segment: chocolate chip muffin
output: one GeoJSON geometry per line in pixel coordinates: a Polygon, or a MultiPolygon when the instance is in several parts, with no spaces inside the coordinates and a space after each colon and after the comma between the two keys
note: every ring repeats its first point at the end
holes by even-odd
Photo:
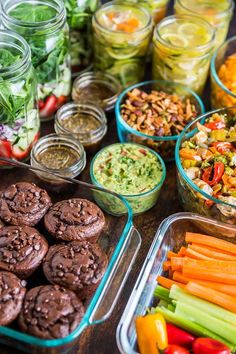
{"type": "Polygon", "coordinates": [[[17,317],[21,310],[22,305],[26,290],[25,288],[26,282],[22,280],[22,281],[15,275],[13,273],[2,271],[0,271],[0,325],[3,326],[10,324],[17,317]]]}
{"type": "Polygon", "coordinates": [[[44,273],[49,282],[60,285],[75,291],[81,300],[84,300],[90,297],[94,292],[99,284],[102,277],[106,269],[108,261],[106,255],[97,244],[92,243],[85,241],[73,241],[67,244],[60,244],[51,246],[44,261],[43,266],[44,273]]]}
{"type": "Polygon", "coordinates": [[[26,226],[5,226],[0,229],[0,269],[12,272],[21,278],[29,277],[40,264],[48,250],[48,244],[46,240],[36,229],[26,226]]]}
{"type": "Polygon", "coordinates": [[[46,191],[36,186],[35,184],[26,182],[21,182],[9,186],[6,190],[1,192],[0,197],[0,218],[4,221],[9,224],[16,225],[25,225],[32,226],[36,225],[45,214],[51,205],[51,200],[49,196],[46,191]]]}
{"type": "Polygon", "coordinates": [[[83,318],[84,312],[84,308],[82,302],[77,297],[75,293],[70,290],[54,285],[38,286],[30,290],[26,294],[22,310],[19,317],[19,326],[22,331],[37,337],[44,339],[53,339],[65,337],[75,330],[83,318]]]}
{"type": "Polygon", "coordinates": [[[46,228],[51,235],[60,240],[70,241],[77,240],[87,240],[91,242],[96,242],[101,233],[103,228],[105,224],[105,219],[104,215],[98,206],[88,200],[75,198],[73,199],[61,201],[52,206],[49,210],[44,219],[46,228]]]}

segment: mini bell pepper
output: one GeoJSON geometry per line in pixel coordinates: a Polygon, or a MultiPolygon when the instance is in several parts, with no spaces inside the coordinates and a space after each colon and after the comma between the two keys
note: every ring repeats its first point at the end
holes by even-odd
{"type": "Polygon", "coordinates": [[[135,323],[136,325],[137,338],[140,354],[159,354],[159,349],[163,350],[167,347],[168,343],[167,336],[166,323],[164,318],[161,314],[155,313],[153,314],[149,314],[145,316],[138,316],[135,323]]]}
{"type": "Polygon", "coordinates": [[[168,344],[172,344],[182,346],[186,348],[192,348],[192,345],[195,339],[195,337],[191,334],[173,325],[174,324],[167,323],[166,328],[167,326],[168,344]]]}
{"type": "Polygon", "coordinates": [[[226,125],[224,121],[217,121],[213,122],[205,123],[204,126],[212,130],[217,130],[222,129],[226,127],[226,125]]]}
{"type": "Polygon", "coordinates": [[[231,350],[224,344],[214,339],[210,338],[197,338],[193,345],[193,354],[230,354],[231,352],[231,350]]]}
{"type": "Polygon", "coordinates": [[[219,182],[220,182],[221,179],[224,173],[225,167],[223,162],[216,162],[214,165],[214,171],[212,166],[204,169],[202,176],[202,180],[208,184],[208,185],[213,186],[219,182]],[[213,173],[213,178],[212,176],[213,173]]]}

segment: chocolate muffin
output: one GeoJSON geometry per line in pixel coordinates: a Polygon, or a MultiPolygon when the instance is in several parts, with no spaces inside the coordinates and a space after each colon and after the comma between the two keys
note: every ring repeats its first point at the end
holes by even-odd
{"type": "Polygon", "coordinates": [[[67,244],[60,244],[51,246],[44,261],[43,266],[44,273],[49,282],[60,285],[75,291],[81,300],[84,300],[90,297],[96,289],[106,269],[108,261],[105,253],[101,249],[99,245],[85,241],[73,241],[67,244]]]}
{"type": "Polygon", "coordinates": [[[52,206],[49,210],[44,219],[46,228],[51,235],[60,240],[70,241],[77,240],[87,240],[91,242],[96,242],[101,233],[103,228],[105,224],[105,219],[104,215],[98,206],[91,202],[85,199],[77,199],[75,198],[73,199],[61,201],[52,206]]]}
{"type": "Polygon", "coordinates": [[[9,224],[16,225],[25,225],[32,226],[36,225],[45,214],[51,205],[51,200],[49,196],[46,191],[36,186],[35,184],[26,182],[21,182],[9,186],[6,190],[1,192],[0,197],[0,218],[4,221],[9,224]]]}
{"type": "Polygon", "coordinates": [[[12,272],[21,278],[29,277],[40,264],[48,250],[48,244],[46,240],[36,229],[26,226],[5,226],[0,229],[0,269],[12,272]]]}
{"type": "Polygon", "coordinates": [[[70,290],[54,285],[48,285],[44,286],[39,286],[32,289],[27,292],[19,318],[19,326],[22,331],[37,337],[44,339],[53,339],[65,337],[75,330],[83,318],[84,312],[84,308],[82,302],[77,297],[75,293],[70,290]]]}
{"type": "Polygon", "coordinates": [[[26,282],[20,280],[17,276],[10,272],[0,271],[0,325],[3,326],[10,324],[17,317],[21,310],[22,305],[26,290],[25,288],[26,282]]]}

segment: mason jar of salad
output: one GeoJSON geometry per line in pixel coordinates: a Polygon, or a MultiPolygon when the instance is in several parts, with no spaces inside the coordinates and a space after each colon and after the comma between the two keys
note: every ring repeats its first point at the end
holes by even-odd
{"type": "Polygon", "coordinates": [[[2,6],[2,21],[4,27],[18,33],[23,36],[31,47],[32,59],[33,66],[36,70],[36,75],[38,83],[38,104],[41,120],[47,120],[53,118],[58,108],[66,102],[70,93],[71,83],[70,58],[69,49],[69,30],[66,21],[66,12],[64,4],[62,0],[6,0],[2,6]]]}
{"type": "Polygon", "coordinates": [[[206,21],[196,16],[180,15],[182,16],[169,16],[162,20],[155,28],[153,40],[154,45],[153,54],[153,78],[156,80],[160,79],[170,81],[178,82],[187,86],[198,94],[202,93],[208,74],[209,65],[214,43],[214,28],[206,21]]]}
{"type": "MultiPolygon", "coordinates": [[[[36,85],[35,74],[31,62],[30,48],[24,39],[18,35],[9,31],[0,30],[0,120],[0,157],[12,158],[18,160],[25,160],[28,156],[33,145],[37,140],[39,136],[39,132],[40,122],[37,108],[36,95],[37,86],[36,85]]],[[[3,168],[5,165],[1,165],[3,168]]]]}
{"type": "Polygon", "coordinates": [[[224,41],[227,35],[231,18],[233,14],[234,4],[233,0],[190,0],[175,0],[175,13],[179,15],[185,14],[190,15],[197,15],[206,20],[214,27],[215,31],[215,49],[219,47],[224,41]]]}
{"type": "Polygon", "coordinates": [[[167,8],[169,0],[127,0],[128,2],[137,3],[144,7],[146,7],[150,12],[153,18],[154,24],[156,24],[162,20],[165,16],[167,11],[167,8]]]}
{"type": "Polygon", "coordinates": [[[72,75],[75,76],[79,73],[85,69],[91,64],[92,60],[92,28],[91,24],[92,20],[92,16],[101,4],[100,0],[64,0],[65,5],[67,13],[67,21],[69,25],[70,31],[70,45],[71,61],[72,75]]]}
{"type": "Polygon", "coordinates": [[[111,2],[102,6],[95,14],[92,21],[94,38],[94,63],[95,69],[114,75],[120,82],[123,88],[136,83],[143,79],[145,66],[145,58],[148,50],[152,32],[152,19],[148,10],[132,3],[111,2]]]}

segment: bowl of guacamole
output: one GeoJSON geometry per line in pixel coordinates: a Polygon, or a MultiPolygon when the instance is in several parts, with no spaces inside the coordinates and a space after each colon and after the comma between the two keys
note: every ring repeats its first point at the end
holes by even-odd
{"type": "MultiPolygon", "coordinates": [[[[99,151],[94,157],[90,166],[90,176],[93,184],[97,186],[105,188],[122,196],[127,200],[132,208],[133,214],[140,214],[152,208],[156,203],[162,186],[166,176],[166,170],[165,165],[161,157],[154,151],[142,145],[131,143],[117,143],[108,146],[99,151]]],[[[126,209],[124,205],[118,198],[113,195],[99,191],[94,191],[94,197],[97,203],[107,212],[114,215],[120,215],[126,213],[126,209]]]]}

